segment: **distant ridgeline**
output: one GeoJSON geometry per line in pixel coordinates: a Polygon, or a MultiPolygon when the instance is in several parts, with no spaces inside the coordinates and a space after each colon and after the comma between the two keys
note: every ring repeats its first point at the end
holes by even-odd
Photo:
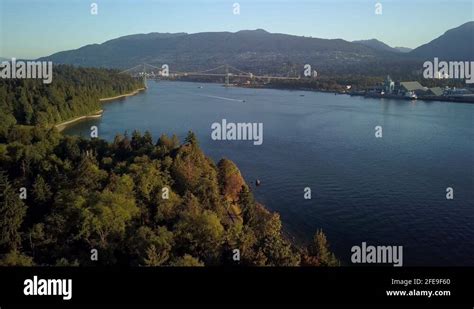
{"type": "Polygon", "coordinates": [[[321,230],[316,233],[312,244],[305,248],[299,248],[283,237],[281,218],[257,203],[235,164],[225,158],[216,164],[202,153],[194,134],[190,132],[182,145],[175,135],[171,139],[163,134],[155,144],[149,132],[117,135],[113,142],[62,135],[51,124],[100,109],[99,98],[130,92],[142,86],[139,81],[113,71],[94,69],[76,69],[66,66],[56,67],[52,85],[47,85],[31,80],[0,80],[1,127],[0,138],[0,266],[56,265],[61,266],[91,265],[174,266],[196,266],[229,264],[283,266],[337,266],[339,262],[330,251],[326,238],[321,230]]]}
{"type": "Polygon", "coordinates": [[[422,77],[423,62],[437,57],[445,61],[474,61],[474,22],[471,21],[449,30],[437,38],[410,51],[404,52],[376,40],[350,42],[340,39],[325,39],[266,32],[262,29],[232,32],[205,32],[189,34],[183,33],[154,33],[129,35],[110,40],[101,44],[90,44],[74,50],[61,51],[38,60],[50,60],[56,63],[95,67],[100,66],[115,68],[128,69],[145,62],[160,67],[164,64],[168,64],[171,72],[196,72],[210,69],[225,63],[246,72],[251,72],[255,75],[269,75],[286,76],[303,75],[304,67],[307,63],[318,72],[318,77],[332,77],[333,82],[341,77],[355,79],[355,83],[360,76],[383,77],[388,75],[401,80],[415,80],[422,77]]]}
{"type": "Polygon", "coordinates": [[[6,130],[13,125],[17,124],[26,125],[52,125],[79,116],[87,115],[100,109],[99,98],[114,96],[130,92],[139,88],[143,87],[141,82],[125,74],[119,74],[118,70],[87,68],[77,68],[67,65],[54,66],[52,84],[45,84],[37,79],[0,79],[0,127],[0,140],[4,137],[6,130]]]}

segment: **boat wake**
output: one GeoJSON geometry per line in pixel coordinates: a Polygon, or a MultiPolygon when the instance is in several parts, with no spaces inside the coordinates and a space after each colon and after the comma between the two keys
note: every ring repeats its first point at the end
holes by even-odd
{"type": "Polygon", "coordinates": [[[197,95],[200,96],[212,98],[224,100],[230,101],[245,102],[245,100],[229,98],[217,96],[207,95],[197,95]]]}

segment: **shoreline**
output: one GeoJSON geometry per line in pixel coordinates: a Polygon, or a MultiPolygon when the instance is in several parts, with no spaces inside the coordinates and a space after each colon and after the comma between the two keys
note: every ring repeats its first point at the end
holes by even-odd
{"type": "Polygon", "coordinates": [[[308,88],[302,87],[303,88],[277,87],[253,86],[239,85],[235,85],[235,87],[247,88],[258,89],[274,89],[278,90],[299,91],[306,91],[324,93],[329,93],[337,95],[341,95],[358,96],[362,97],[366,99],[389,99],[405,101],[435,101],[447,103],[457,103],[474,104],[474,97],[460,97],[438,96],[423,96],[413,99],[401,96],[381,95],[372,95],[364,93],[350,92],[343,92],[332,90],[328,90],[308,88]]]}
{"type": "MultiPolygon", "coordinates": [[[[100,118],[105,110],[101,109],[99,110],[87,115],[79,116],[75,118],[59,123],[53,126],[59,131],[60,132],[61,132],[69,126],[75,123],[83,120],[100,118]]],[[[99,99],[99,102],[107,102],[122,98],[123,98],[135,95],[142,91],[146,89],[147,88],[140,88],[128,93],[112,97],[102,98],[99,99]]]]}
{"type": "Polygon", "coordinates": [[[147,88],[140,88],[128,93],[112,97],[102,98],[99,99],[99,102],[106,102],[114,100],[131,96],[138,94],[140,92],[145,90],[147,88]]]}
{"type": "MultiPolygon", "coordinates": [[[[461,97],[429,96],[425,96],[419,97],[415,100],[412,100],[409,98],[399,96],[377,95],[368,95],[364,93],[345,91],[346,92],[341,91],[321,89],[310,88],[304,87],[286,87],[267,85],[256,85],[236,84],[232,84],[231,87],[241,88],[256,89],[272,89],[276,90],[297,91],[305,91],[323,93],[327,93],[339,95],[359,96],[368,99],[389,99],[405,101],[435,101],[447,103],[457,103],[474,104],[474,98],[469,97],[465,98],[461,97]]],[[[189,82],[200,83],[221,84],[223,83],[217,82],[200,81],[188,80],[169,80],[167,81],[189,82]]]]}
{"type": "Polygon", "coordinates": [[[55,125],[54,127],[60,132],[61,132],[69,126],[74,123],[78,122],[82,120],[99,118],[102,116],[103,112],[103,110],[101,109],[91,114],[77,117],[72,119],[55,125]]]}

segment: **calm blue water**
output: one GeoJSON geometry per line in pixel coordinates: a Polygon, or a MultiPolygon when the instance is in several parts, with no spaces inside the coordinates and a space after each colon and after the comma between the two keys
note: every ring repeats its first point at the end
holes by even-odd
{"type": "Polygon", "coordinates": [[[82,122],[66,130],[66,134],[81,134],[87,136],[92,125],[98,125],[100,137],[112,140],[116,133],[131,132],[135,129],[151,131],[156,139],[161,133],[176,134],[182,139],[190,128],[197,134],[204,152],[216,160],[225,157],[235,161],[248,182],[253,183],[258,177],[263,185],[253,189],[258,200],[270,209],[280,213],[286,231],[299,242],[309,241],[316,230],[323,228],[336,255],[346,263],[350,262],[351,247],[364,241],[374,245],[403,245],[404,265],[474,265],[474,105],[442,102],[417,102],[371,99],[313,92],[261,89],[225,88],[220,85],[176,82],[149,82],[149,90],[136,96],[104,105],[104,116],[100,119],[82,122]],[[211,124],[225,118],[229,122],[264,122],[264,143],[255,147],[251,141],[211,141],[211,124]],[[383,138],[375,139],[374,126],[383,126],[383,138]],[[454,200],[446,200],[446,187],[454,187],[454,200]],[[312,188],[312,200],[304,200],[304,187],[312,188]]]}

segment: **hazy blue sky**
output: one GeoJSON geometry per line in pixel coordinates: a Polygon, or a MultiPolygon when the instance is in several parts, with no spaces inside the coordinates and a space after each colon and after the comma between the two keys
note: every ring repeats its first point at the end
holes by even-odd
{"type": "Polygon", "coordinates": [[[448,30],[473,19],[473,0],[322,0],[123,0],[0,0],[0,57],[32,58],[48,55],[58,51],[77,48],[87,44],[99,43],[128,34],[156,32],[174,32],[233,31],[262,28],[268,31],[325,38],[339,38],[350,40],[376,38],[392,46],[416,47],[432,40],[448,30]],[[98,4],[98,15],[90,15],[90,5],[94,2],[98,4]],[[382,15],[375,15],[375,4],[379,1],[382,5],[382,15]],[[233,6],[236,2],[240,4],[240,15],[233,15],[233,6]]]}

